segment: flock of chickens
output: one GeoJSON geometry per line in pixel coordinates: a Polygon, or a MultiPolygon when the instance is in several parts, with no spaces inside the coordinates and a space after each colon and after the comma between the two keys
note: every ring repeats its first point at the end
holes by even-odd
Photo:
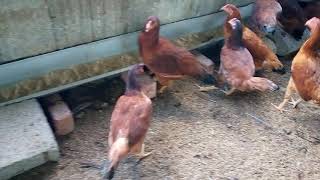
{"type": "MultiPolygon", "coordinates": [[[[247,27],[242,24],[241,16],[237,7],[231,4],[224,5],[221,9],[227,13],[227,18],[224,25],[224,34],[225,42],[220,54],[221,60],[219,71],[215,73],[210,72],[200,63],[196,59],[194,55],[185,49],[177,47],[167,39],[159,36],[160,22],[158,18],[154,16],[148,18],[138,39],[140,55],[144,63],[136,65],[129,71],[125,94],[118,99],[111,118],[111,124],[108,142],[110,147],[109,154],[110,165],[105,168],[104,179],[112,179],[119,162],[129,154],[135,154],[141,159],[151,154],[144,152],[144,141],[152,115],[152,102],[142,91],[143,82],[139,81],[139,77],[151,71],[162,86],[159,90],[160,94],[173,80],[180,79],[186,76],[199,77],[206,82],[215,85],[211,87],[200,87],[201,92],[217,88],[229,95],[237,90],[246,92],[253,91],[274,91],[280,88],[268,78],[254,77],[256,70],[273,70],[284,74],[284,67],[275,54],[260,38],[269,33],[274,33],[275,27],[279,25],[296,39],[300,39],[307,26],[310,32],[310,37],[302,46],[293,60],[291,69],[292,73],[283,102],[276,108],[282,111],[284,106],[290,99],[293,92],[297,92],[303,100],[307,101],[311,100],[319,104],[320,100],[320,19],[320,2],[299,2],[295,0],[256,0],[253,12],[247,27]]],[[[293,101],[295,106],[302,100],[293,101]]]]}

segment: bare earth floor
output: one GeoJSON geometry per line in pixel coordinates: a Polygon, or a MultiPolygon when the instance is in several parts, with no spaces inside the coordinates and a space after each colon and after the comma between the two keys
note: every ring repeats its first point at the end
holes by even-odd
{"type": "MultiPolygon", "coordinates": [[[[177,81],[168,91],[154,99],[154,115],[151,126],[146,139],[146,151],[153,151],[153,154],[139,163],[132,157],[125,160],[121,163],[114,179],[141,179],[146,180],[169,179],[234,180],[264,179],[277,180],[284,179],[293,180],[297,179],[320,180],[320,108],[304,102],[296,109],[286,106],[287,112],[279,113],[270,103],[280,104],[290,73],[283,75],[272,73],[265,73],[265,75],[281,86],[280,91],[263,93],[240,93],[227,97],[222,92],[213,90],[208,93],[198,93],[194,80],[177,81]]],[[[99,110],[92,108],[86,109],[83,114],[76,119],[76,129],[70,136],[58,139],[62,155],[59,163],[52,163],[40,167],[12,179],[15,180],[84,180],[101,179],[100,171],[93,168],[81,168],[82,163],[101,164],[106,157],[108,148],[107,139],[110,115],[113,109],[113,104],[99,110]]],[[[290,62],[286,61],[288,70],[290,62]]]]}

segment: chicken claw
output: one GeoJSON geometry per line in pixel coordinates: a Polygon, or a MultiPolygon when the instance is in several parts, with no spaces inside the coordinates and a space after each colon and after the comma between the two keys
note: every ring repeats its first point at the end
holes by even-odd
{"type": "Polygon", "coordinates": [[[296,108],[299,103],[303,101],[302,100],[300,97],[298,100],[294,100],[291,96],[291,100],[289,103],[289,100],[287,98],[285,99],[284,100],[282,103],[277,106],[273,104],[272,105],[282,113],[286,111],[287,111],[289,110],[284,110],[284,106],[288,103],[293,105],[293,108],[296,108]]]}
{"type": "Polygon", "coordinates": [[[288,103],[293,105],[293,108],[296,108],[298,104],[302,102],[302,100],[300,97],[298,100],[294,100],[291,96],[291,101],[288,103]]]}
{"type": "Polygon", "coordinates": [[[288,102],[283,101],[285,102],[283,102],[277,106],[272,103],[270,104],[273,106],[278,110],[280,111],[280,113],[286,112],[289,110],[285,110],[284,107],[284,105],[288,102]]]}
{"type": "Polygon", "coordinates": [[[164,90],[168,88],[168,86],[162,86],[159,91],[160,94],[163,94],[164,90]]]}
{"type": "Polygon", "coordinates": [[[138,156],[138,161],[136,162],[139,162],[143,160],[145,158],[151,155],[152,153],[152,151],[147,153],[145,153],[145,146],[143,143],[141,149],[140,153],[136,154],[137,158],[138,156]]]}

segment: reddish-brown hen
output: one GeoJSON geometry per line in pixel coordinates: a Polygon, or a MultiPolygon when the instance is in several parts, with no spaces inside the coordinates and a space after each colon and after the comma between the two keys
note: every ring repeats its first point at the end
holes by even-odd
{"type": "Polygon", "coordinates": [[[194,55],[190,53],[187,49],[177,47],[172,43],[168,40],[164,38],[159,36],[160,22],[158,18],[154,16],[152,16],[147,19],[143,30],[140,34],[138,39],[140,56],[142,57],[143,61],[148,67],[152,72],[154,72],[159,82],[163,86],[160,90],[160,93],[169,85],[172,80],[180,79],[186,76],[191,76],[195,77],[200,76],[212,84],[215,80],[211,74],[205,69],[201,63],[197,61],[194,55]]]}
{"type": "Polygon", "coordinates": [[[245,46],[243,42],[242,36],[243,32],[241,23],[238,19],[234,18],[227,22],[230,27],[230,31],[226,34],[225,44],[222,49],[220,57],[221,57],[221,62],[220,66],[219,73],[224,79],[231,87],[230,91],[225,94],[229,95],[236,90],[245,91],[262,91],[271,90],[273,91],[278,89],[278,86],[271,81],[265,78],[253,77],[255,70],[253,59],[250,53],[245,46]]]}
{"type": "MultiPolygon", "coordinates": [[[[292,74],[288,84],[284,99],[284,100],[277,108],[282,112],[284,106],[289,100],[294,92],[298,92],[298,93],[303,100],[308,101],[312,100],[312,101],[320,105],[320,56],[319,52],[320,44],[320,20],[315,17],[306,22],[306,26],[310,29],[311,35],[308,40],[304,43],[299,51],[293,60],[291,68],[292,74]]],[[[295,101],[291,102],[295,107],[302,99],[295,101]]]]}
{"type": "Polygon", "coordinates": [[[127,153],[138,154],[141,158],[151,154],[144,154],[144,139],[146,135],[148,129],[152,114],[152,103],[150,99],[145,95],[141,89],[141,83],[138,79],[139,75],[144,74],[144,65],[140,64],[136,65],[129,71],[125,94],[120,97],[117,102],[111,117],[111,123],[108,142],[110,147],[109,154],[109,159],[110,165],[107,171],[104,175],[104,179],[112,179],[114,175],[115,169],[118,165],[119,161],[124,158],[129,154],[127,153]]]}
{"type": "Polygon", "coordinates": [[[282,13],[279,15],[278,19],[283,29],[288,33],[293,36],[296,40],[300,40],[302,37],[305,30],[305,26],[304,26],[307,19],[304,12],[300,5],[299,5],[297,0],[278,0],[282,8],[282,13]]]}
{"type": "MultiPolygon", "coordinates": [[[[285,71],[283,65],[275,54],[255,33],[245,26],[243,26],[243,42],[245,46],[250,52],[253,58],[256,70],[266,69],[269,70],[274,70],[284,74],[285,71]]],[[[225,11],[228,15],[227,19],[224,26],[224,30],[225,38],[229,36],[231,36],[230,35],[232,31],[231,27],[228,22],[230,19],[235,18],[241,20],[241,17],[240,12],[237,7],[231,4],[228,4],[221,8],[221,9],[225,11]]]]}
{"type": "Polygon", "coordinates": [[[253,31],[260,37],[261,37],[266,34],[275,32],[275,29],[277,25],[277,18],[280,13],[281,13],[282,9],[280,4],[275,0],[257,0],[254,4],[252,15],[250,16],[249,23],[249,28],[253,31]]]}

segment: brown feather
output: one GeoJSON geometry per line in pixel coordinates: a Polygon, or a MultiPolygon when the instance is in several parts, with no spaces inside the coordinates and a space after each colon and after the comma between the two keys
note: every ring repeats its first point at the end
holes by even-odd
{"type": "MultiPolygon", "coordinates": [[[[283,65],[278,58],[274,53],[255,33],[245,26],[243,26],[243,42],[246,48],[248,49],[252,56],[255,64],[256,70],[265,69],[279,69],[279,70],[283,68],[283,65]]],[[[224,37],[227,38],[230,36],[231,32],[231,28],[229,24],[227,23],[230,19],[235,18],[241,20],[240,13],[237,7],[231,4],[227,4],[224,9],[228,14],[227,20],[225,21],[224,28],[224,37]]]]}
{"type": "Polygon", "coordinates": [[[129,147],[139,142],[145,135],[148,129],[152,113],[152,109],[151,100],[144,95],[132,95],[134,96],[122,95],[118,100],[112,114],[111,121],[111,127],[112,137],[114,140],[118,138],[128,138],[129,142],[129,147]]]}
{"type": "Polygon", "coordinates": [[[278,0],[278,1],[282,7],[282,12],[278,18],[279,21],[283,27],[285,31],[292,35],[295,39],[299,40],[302,36],[305,29],[304,25],[307,20],[306,16],[302,9],[297,0],[278,0]]]}
{"type": "Polygon", "coordinates": [[[119,161],[127,156],[129,152],[136,153],[140,153],[135,150],[140,150],[149,127],[152,114],[152,103],[150,99],[145,95],[141,89],[140,81],[137,80],[138,76],[144,73],[144,66],[139,64],[134,66],[128,73],[128,79],[126,83],[126,90],[125,94],[118,99],[112,114],[111,118],[111,122],[108,141],[110,149],[109,150],[109,159],[111,163],[105,176],[109,178],[113,177],[115,169],[118,165],[119,161]]]}
{"type": "MultiPolygon", "coordinates": [[[[219,72],[227,82],[232,88],[237,89],[241,91],[252,91],[256,90],[261,91],[271,90],[275,90],[279,87],[272,82],[264,78],[253,77],[255,70],[253,59],[249,51],[240,43],[235,43],[235,41],[242,41],[242,30],[240,21],[238,21],[238,29],[232,29],[230,36],[226,40],[224,47],[222,49],[220,57],[221,57],[221,62],[219,72]]],[[[230,21],[236,21],[234,18],[230,21]]]]}
{"type": "Polygon", "coordinates": [[[319,52],[320,44],[320,21],[318,18],[314,18],[305,23],[311,28],[311,35],[309,39],[304,43],[292,62],[292,77],[297,90],[302,99],[306,101],[312,100],[320,102],[320,56],[319,52]]]}
{"type": "Polygon", "coordinates": [[[187,49],[178,47],[168,40],[164,38],[159,36],[159,28],[160,24],[156,24],[158,25],[152,30],[147,32],[143,31],[140,33],[138,43],[139,41],[139,49],[140,55],[145,63],[151,71],[153,71],[162,85],[167,85],[169,81],[182,78],[185,76],[201,76],[209,74],[203,66],[196,59],[194,55],[190,53],[187,49]]]}
{"type": "Polygon", "coordinates": [[[282,9],[280,4],[275,0],[257,0],[254,4],[252,15],[250,17],[249,21],[249,25],[250,29],[260,37],[262,37],[264,34],[269,33],[267,28],[271,28],[274,30],[277,24],[277,18],[280,13],[281,13],[282,9]]]}

